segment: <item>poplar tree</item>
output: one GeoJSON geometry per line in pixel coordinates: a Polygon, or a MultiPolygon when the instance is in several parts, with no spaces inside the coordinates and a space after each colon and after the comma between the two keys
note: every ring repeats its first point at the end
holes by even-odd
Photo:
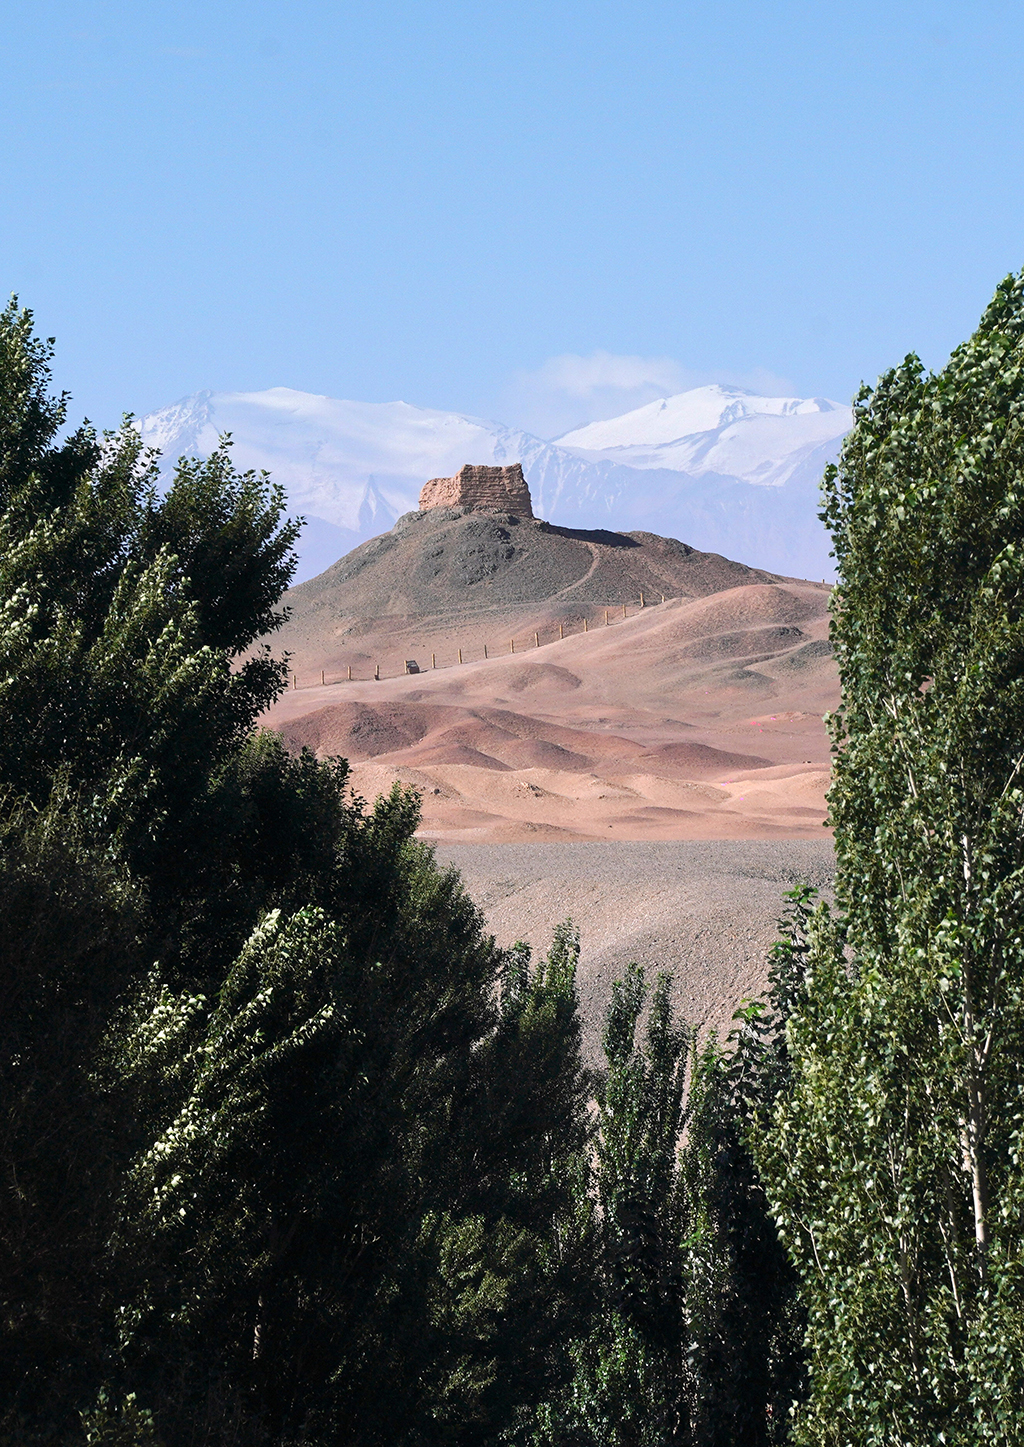
{"type": "Polygon", "coordinates": [[[689,1416],[686,1307],[678,1148],[685,1110],[684,1092],[689,1031],[672,1018],[669,975],[660,975],[651,992],[641,967],[633,963],[613,985],[602,1040],[607,1069],[597,1087],[592,1136],[578,1149],[574,1209],[563,1211],[563,1235],[573,1243],[575,1319],[554,1349],[567,1381],[535,1410],[525,1416],[507,1440],[528,1447],[692,1447],[689,1416]]]}
{"type": "Polygon", "coordinates": [[[836,839],[838,915],[821,911],[810,920],[807,983],[788,1028],[793,1077],[757,1150],[782,1236],[799,1270],[808,1319],[810,1398],[796,1420],[795,1442],[811,1444],[1014,1443],[1024,1439],[1024,593],[1024,277],[1008,277],[998,289],[977,330],[939,373],[927,373],[914,355],[859,394],[839,465],[826,473],[824,517],[832,532],[839,574],[831,631],[842,684],[842,710],[831,720],[836,765],[829,806],[836,839]]]}
{"type": "Polygon", "coordinates": [[[789,894],[790,908],[779,922],[780,938],[769,955],[768,999],[748,1002],[737,1011],[725,1047],[712,1035],[694,1058],[690,1078],[685,1144],[681,1156],[688,1336],[691,1365],[690,1406],[695,1447],[773,1447],[788,1441],[792,1410],[804,1392],[802,1340],[807,1323],[797,1295],[798,1278],[780,1242],[753,1155],[752,1138],[791,1079],[785,1027],[802,991],[807,949],[806,927],[815,907],[814,891],[803,885],[789,894]]]}

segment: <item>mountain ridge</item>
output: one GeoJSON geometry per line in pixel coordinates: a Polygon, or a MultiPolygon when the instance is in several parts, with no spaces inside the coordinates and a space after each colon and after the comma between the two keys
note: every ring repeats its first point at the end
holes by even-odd
{"type": "Polygon", "coordinates": [[[718,385],[682,393],[549,442],[516,428],[459,413],[420,408],[406,402],[360,403],[278,387],[258,392],[197,392],[140,420],[143,440],[163,452],[165,471],[181,456],[209,456],[222,434],[230,432],[237,466],[267,470],[285,488],[290,508],[309,520],[300,544],[301,580],[312,576],[416,507],[420,487],[429,477],[452,475],[465,463],[522,464],[539,515],[558,525],[648,531],[680,537],[699,550],[746,557],[758,566],[789,575],[828,575],[828,540],[817,518],[817,483],[824,465],[834,457],[849,411],[824,399],[770,399],[718,385]],[[654,416],[687,414],[718,424],[665,441],[639,433],[630,442],[627,429],[654,416]],[[613,434],[616,426],[621,440],[603,449],[565,445],[613,434]]]}

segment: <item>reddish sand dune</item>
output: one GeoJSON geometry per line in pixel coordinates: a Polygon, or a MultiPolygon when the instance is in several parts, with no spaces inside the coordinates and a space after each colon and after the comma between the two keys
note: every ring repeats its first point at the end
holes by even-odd
{"type": "MultiPolygon", "coordinates": [[[[446,616],[382,617],[359,624],[359,648],[367,660],[402,657],[448,662],[459,646],[478,660],[414,675],[305,686],[289,691],[266,718],[294,746],[351,759],[356,789],[370,799],[401,779],[423,793],[423,836],[453,842],[481,841],[821,837],[830,753],[821,715],[838,703],[838,685],[826,638],[828,590],[819,584],[755,580],[701,597],[677,598],[635,611],[625,619],[594,604],[574,615],[568,636],[522,650],[535,631],[552,639],[560,612],[557,604],[511,604],[474,623],[446,616]],[[487,637],[519,635],[515,653],[482,661],[479,656],[487,637]]],[[[322,621],[315,637],[307,633],[295,665],[303,683],[329,662],[316,647],[327,631],[322,621]]]]}

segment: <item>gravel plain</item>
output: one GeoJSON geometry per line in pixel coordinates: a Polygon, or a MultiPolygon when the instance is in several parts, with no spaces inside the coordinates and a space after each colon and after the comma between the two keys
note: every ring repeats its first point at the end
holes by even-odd
{"type": "Polygon", "coordinates": [[[637,841],[437,845],[436,857],[459,868],[468,892],[481,909],[499,945],[525,939],[538,954],[547,950],[555,925],[571,917],[581,931],[580,996],[588,1056],[597,1058],[604,1013],[613,980],[634,960],[644,965],[650,979],[661,969],[674,974],[674,1001],[682,1017],[700,1032],[725,1031],[738,1004],[761,993],[766,983],[766,953],[776,936],[775,921],[786,906],[784,893],[805,881],[829,896],[833,877],[832,839],[637,841]]]}

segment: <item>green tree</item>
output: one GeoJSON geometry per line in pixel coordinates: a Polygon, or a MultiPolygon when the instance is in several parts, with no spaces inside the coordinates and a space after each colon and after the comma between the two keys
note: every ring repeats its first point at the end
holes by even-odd
{"type": "Polygon", "coordinates": [[[578,1157],[574,1207],[560,1233],[575,1243],[574,1329],[552,1344],[566,1383],[519,1421],[507,1440],[536,1447],[641,1447],[677,1443],[692,1447],[765,1447],[787,1441],[793,1405],[803,1393],[803,1314],[797,1296],[798,1277],[781,1246],[750,1146],[790,1074],[785,1024],[802,990],[814,894],[804,887],[795,892],[770,963],[768,1003],[744,1006],[725,1048],[712,1036],[702,1046],[671,1016],[669,975],[660,975],[652,992],[636,964],[614,984],[603,1039],[607,1067],[596,1087],[592,1130],[578,1157]]]}
{"type": "Polygon", "coordinates": [[[522,1432],[522,1440],[544,1447],[655,1447],[689,1443],[688,1376],[678,1146],[683,1123],[688,1031],[672,1022],[669,975],[661,975],[650,993],[642,968],[633,964],[613,987],[603,1038],[607,1070],[597,1089],[596,1120],[577,1174],[577,1199],[572,1225],[589,1258],[590,1293],[578,1286],[577,1330],[558,1345],[570,1376],[562,1390],[547,1398],[522,1432]],[[647,1009],[646,1031],[637,1037],[645,1005],[647,1009]]]}
{"type": "Polygon", "coordinates": [[[350,837],[336,853],[346,880],[377,879],[378,903],[360,891],[359,911],[380,910],[370,955],[356,948],[337,898],[332,917],[316,906],[265,915],[227,974],[212,1013],[200,997],[171,994],[156,981],[131,1027],[116,1032],[114,1073],[134,1094],[165,1101],[165,1126],[134,1165],[118,1244],[123,1372],[143,1400],[159,1403],[158,1421],[178,1441],[194,1422],[196,1393],[210,1404],[204,1428],[214,1441],[242,1416],[257,1441],[320,1441],[340,1432],[348,1442],[458,1442],[486,1436],[551,1383],[545,1367],[551,1338],[564,1330],[565,1271],[550,1229],[567,1193],[557,1174],[585,1129],[574,981],[575,947],[562,936],[536,971],[520,951],[509,960],[501,1004],[492,990],[500,963],[454,873],[437,871],[427,850],[410,839],[418,819],[410,798],[397,792],[367,817],[353,809],[343,821],[350,837]],[[383,890],[379,875],[389,862],[393,878],[383,890]]]}
{"type": "Polygon", "coordinates": [[[558,1381],[551,1341],[570,1328],[577,1271],[554,1223],[564,1221],[585,1125],[572,937],[563,933],[542,965],[497,951],[457,879],[416,842],[417,800],[400,789],[370,810],[348,792],[345,764],[287,755],[278,738],[253,729],[287,675],[258,641],[277,621],[297,524],[281,522],[282,496],[264,477],[234,472],[225,446],[205,463],[182,462],[164,494],[133,427],[99,439],[87,427],[58,442],[67,403],[49,398],[49,347],[34,339],[29,315],[12,306],[0,318],[0,724],[0,901],[8,927],[0,938],[0,1191],[0,1431],[15,1440],[250,1444],[334,1440],[420,1444],[479,1442],[558,1381]]]}
{"type": "MultiPolygon", "coordinates": [[[[50,347],[33,337],[30,315],[11,304],[0,316],[0,782],[0,898],[6,925],[0,945],[0,1145],[4,1160],[0,1258],[3,1306],[0,1381],[10,1412],[46,1414],[45,1402],[81,1389],[99,1349],[101,1247],[112,1220],[117,1155],[127,1147],[126,1123],[116,1107],[99,1099],[90,1079],[100,1042],[123,995],[151,962],[196,900],[186,860],[210,851],[208,802],[214,780],[241,748],[260,711],[280,687],[283,669],[266,655],[240,659],[269,617],[239,619],[211,643],[200,622],[210,580],[189,578],[162,536],[164,509],[178,506],[173,484],[167,499],[157,497],[153,464],[131,426],[101,440],[86,426],[59,442],[67,401],[48,396],[50,347]]],[[[281,495],[255,475],[236,476],[222,453],[213,467],[223,478],[219,511],[192,505],[195,546],[211,546],[232,516],[254,519],[255,536],[243,570],[270,579],[278,593],[289,575],[296,524],[280,525],[281,495]]]]}
{"type": "Polygon", "coordinates": [[[694,1442],[701,1447],[767,1447],[788,1441],[792,1407],[804,1393],[802,1342],[806,1323],[797,1295],[798,1278],[777,1235],[751,1146],[791,1073],[785,1027],[802,990],[807,948],[806,930],[813,910],[814,892],[803,886],[790,894],[791,906],[780,922],[780,938],[770,953],[768,1001],[749,1002],[738,1010],[725,1047],[713,1035],[692,1060],[681,1173],[685,1243],[685,1288],[691,1371],[690,1408],[694,1442]]]}
{"type": "Polygon", "coordinates": [[[836,830],[838,919],[823,912],[811,922],[807,989],[788,1027],[793,1076],[757,1153],[779,1225],[798,1269],[809,1317],[810,1398],[798,1421],[797,1442],[838,1444],[1019,1442],[1024,1434],[1024,1178],[1020,1157],[1024,1085],[1024,754],[1024,277],[1002,283],[976,332],[937,374],[926,374],[914,356],[859,395],[839,467],[825,476],[825,517],[832,531],[839,572],[831,630],[842,681],[842,711],[832,723],[837,755],[829,810],[836,830]]]}

